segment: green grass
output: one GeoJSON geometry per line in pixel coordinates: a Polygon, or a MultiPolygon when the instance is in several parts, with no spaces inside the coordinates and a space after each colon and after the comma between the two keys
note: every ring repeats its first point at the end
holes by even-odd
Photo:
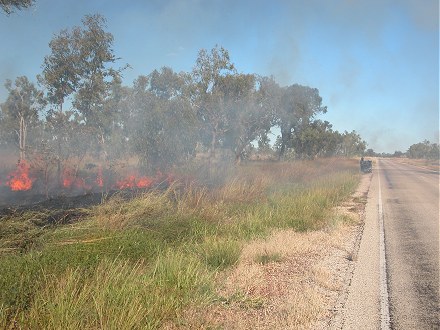
{"type": "Polygon", "coordinates": [[[210,279],[203,265],[197,259],[190,259],[186,256],[168,252],[159,256],[154,262],[152,267],[148,267],[141,261],[134,263],[117,259],[112,261],[107,259],[102,260],[92,274],[84,274],[80,268],[66,270],[62,276],[43,276],[43,288],[36,293],[33,304],[27,313],[28,317],[22,321],[28,328],[53,329],[84,329],[89,328],[112,329],[157,329],[162,321],[175,317],[177,311],[197,297],[199,302],[209,299],[209,291],[210,279]]]}
{"type": "MultiPolygon", "coordinates": [[[[224,176],[217,176],[215,184],[201,180],[187,184],[176,183],[167,190],[141,194],[129,200],[116,196],[93,208],[81,211],[81,218],[71,224],[46,224],[49,211],[17,213],[0,219],[0,327],[6,328],[15,323],[22,328],[69,329],[87,328],[114,329],[153,329],[168,321],[176,320],[187,305],[201,306],[215,300],[213,293],[213,279],[217,273],[235,265],[240,257],[242,246],[248,240],[268,235],[274,229],[292,228],[297,231],[310,231],[334,226],[335,222],[349,222],[349,219],[337,219],[331,209],[345,200],[358,185],[357,161],[335,160],[331,162],[318,160],[311,162],[264,164],[253,164],[222,172],[224,176]]],[[[258,257],[258,263],[280,262],[280,255],[265,253],[258,257]]]]}
{"type": "Polygon", "coordinates": [[[241,245],[236,241],[228,239],[224,239],[214,238],[211,237],[206,239],[206,241],[198,245],[198,249],[200,250],[199,255],[206,265],[216,270],[221,270],[229,267],[235,264],[238,260],[240,256],[241,250],[241,245]]]}

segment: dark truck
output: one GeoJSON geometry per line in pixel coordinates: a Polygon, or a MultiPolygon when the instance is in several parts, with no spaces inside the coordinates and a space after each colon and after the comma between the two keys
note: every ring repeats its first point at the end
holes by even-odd
{"type": "Polygon", "coordinates": [[[372,161],[370,160],[364,160],[363,156],[360,161],[360,168],[361,172],[366,173],[371,173],[372,171],[372,161]]]}

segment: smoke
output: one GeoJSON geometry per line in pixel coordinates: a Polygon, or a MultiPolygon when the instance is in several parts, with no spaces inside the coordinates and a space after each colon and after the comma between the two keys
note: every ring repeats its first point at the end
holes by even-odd
{"type": "MultiPolygon", "coordinates": [[[[390,43],[387,33],[398,23],[405,29],[411,24],[424,31],[438,31],[438,0],[425,0],[422,6],[418,0],[403,0],[398,2],[390,0],[357,1],[353,0],[327,1],[320,0],[267,2],[262,0],[247,2],[228,0],[203,1],[199,0],[175,0],[112,4],[110,10],[107,1],[74,1],[51,3],[38,2],[32,11],[8,18],[0,26],[9,55],[1,60],[0,83],[20,75],[26,75],[32,80],[39,71],[44,56],[48,54],[47,44],[55,32],[79,24],[83,14],[99,12],[108,18],[108,30],[115,35],[115,55],[132,66],[133,70],[125,73],[128,79],[164,66],[171,66],[178,71],[190,71],[199,49],[212,47],[216,42],[229,50],[237,69],[268,76],[273,75],[278,83],[285,85],[296,83],[318,87],[325,103],[329,105],[329,114],[336,113],[337,123],[330,119],[337,129],[358,130],[369,145],[380,150],[406,149],[419,136],[438,137],[438,101],[432,99],[432,70],[437,75],[438,67],[418,75],[405,59],[410,56],[414,67],[435,57],[438,63],[438,46],[435,54],[425,54],[406,40],[408,30],[402,30],[390,43]],[[382,99],[406,98],[410,94],[413,81],[426,83],[427,94],[421,96],[425,101],[397,109],[382,99]],[[400,75],[388,76],[387,66],[398,70],[400,75]],[[407,132],[397,134],[397,124],[407,126],[407,132]],[[43,21],[41,13],[50,11],[56,13],[43,21]],[[36,28],[31,30],[25,20],[30,21],[36,28]],[[382,118],[373,117],[377,108],[382,118]]],[[[0,101],[6,98],[6,90],[0,87],[0,101]]],[[[434,88],[438,99],[438,76],[434,88]]]]}

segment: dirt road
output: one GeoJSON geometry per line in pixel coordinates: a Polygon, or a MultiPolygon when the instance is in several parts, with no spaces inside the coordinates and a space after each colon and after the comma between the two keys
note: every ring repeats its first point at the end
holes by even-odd
{"type": "Polygon", "coordinates": [[[379,159],[375,164],[366,209],[365,226],[358,254],[358,259],[343,312],[341,328],[346,329],[440,329],[439,312],[439,174],[423,168],[398,163],[392,160],[379,159]]]}

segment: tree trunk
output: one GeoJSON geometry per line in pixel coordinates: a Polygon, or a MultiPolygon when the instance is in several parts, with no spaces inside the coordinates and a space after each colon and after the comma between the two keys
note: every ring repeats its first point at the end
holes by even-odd
{"type": "Polygon", "coordinates": [[[237,153],[235,153],[235,164],[239,165],[240,164],[242,159],[241,154],[241,152],[237,153]]]}
{"type": "Polygon", "coordinates": [[[61,187],[63,186],[62,170],[61,157],[61,143],[58,136],[57,146],[58,148],[57,163],[57,174],[58,186],[61,187]]]}
{"type": "Polygon", "coordinates": [[[292,137],[292,134],[290,126],[288,130],[281,130],[281,145],[278,159],[281,160],[282,156],[284,156],[286,149],[286,148],[290,141],[292,137]]]}
{"type": "Polygon", "coordinates": [[[212,132],[212,136],[210,150],[209,158],[211,162],[212,157],[213,158],[215,158],[215,148],[217,137],[217,132],[216,128],[218,127],[215,127],[212,132]]]}
{"type": "MultiPolygon", "coordinates": [[[[58,186],[61,187],[63,186],[62,168],[61,155],[61,137],[62,136],[58,135],[57,140],[57,148],[58,150],[56,159],[57,161],[57,174],[58,186]]],[[[59,114],[61,114],[63,113],[63,98],[61,98],[59,102],[59,114]]],[[[61,115],[60,116],[61,119],[61,115]]]]}
{"type": "Polygon", "coordinates": [[[19,143],[20,157],[20,161],[22,161],[26,159],[26,141],[27,127],[23,116],[20,116],[19,131],[19,143]]]}
{"type": "Polygon", "coordinates": [[[103,162],[106,162],[108,159],[108,155],[106,145],[105,137],[103,132],[101,128],[100,129],[99,127],[100,131],[98,139],[98,143],[101,144],[102,148],[103,160],[103,162]]]}
{"type": "Polygon", "coordinates": [[[240,138],[241,142],[242,143],[238,144],[238,145],[234,152],[235,156],[235,164],[240,164],[243,159],[243,155],[245,147],[245,146],[240,138]]]}

